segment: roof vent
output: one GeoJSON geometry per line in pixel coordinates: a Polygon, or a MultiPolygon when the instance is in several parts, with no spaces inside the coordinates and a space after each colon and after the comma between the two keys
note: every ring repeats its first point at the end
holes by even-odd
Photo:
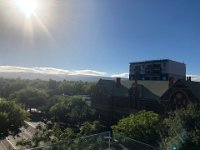
{"type": "Polygon", "coordinates": [[[116,85],[117,87],[121,85],[121,79],[122,78],[118,77],[116,79],[116,85]]]}

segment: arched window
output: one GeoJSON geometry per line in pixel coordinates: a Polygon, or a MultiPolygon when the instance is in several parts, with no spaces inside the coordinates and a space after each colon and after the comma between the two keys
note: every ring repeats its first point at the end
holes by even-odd
{"type": "Polygon", "coordinates": [[[186,92],[180,91],[175,91],[171,96],[170,101],[172,110],[173,109],[178,109],[176,108],[186,107],[186,106],[188,102],[188,98],[186,94],[184,93],[186,92]]]}

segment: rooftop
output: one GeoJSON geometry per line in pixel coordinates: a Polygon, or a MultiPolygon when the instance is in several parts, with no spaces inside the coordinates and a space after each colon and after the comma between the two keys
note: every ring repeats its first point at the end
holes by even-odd
{"type": "Polygon", "coordinates": [[[147,63],[152,63],[163,62],[168,62],[169,61],[179,63],[185,64],[182,62],[180,62],[168,59],[156,59],[154,60],[148,60],[140,61],[130,62],[130,64],[134,64],[147,63]]]}
{"type": "MultiPolygon", "coordinates": [[[[169,85],[168,81],[160,81],[142,80],[138,80],[137,82],[137,86],[140,92],[140,98],[145,99],[149,99],[158,100],[167,89],[168,89],[169,85]]],[[[121,80],[120,82],[120,86],[116,86],[116,81],[114,80],[106,80],[100,79],[98,83],[100,86],[104,88],[105,92],[106,93],[110,95],[117,96],[128,96],[129,94],[130,88],[135,87],[136,87],[135,81],[125,80],[121,80]]]]}

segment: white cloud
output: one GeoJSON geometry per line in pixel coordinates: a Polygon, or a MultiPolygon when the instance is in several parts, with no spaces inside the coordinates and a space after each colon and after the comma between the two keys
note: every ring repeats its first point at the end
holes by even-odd
{"type": "Polygon", "coordinates": [[[125,78],[129,78],[129,73],[122,73],[120,74],[116,74],[110,76],[112,77],[118,77],[125,78]]]}
{"type": "Polygon", "coordinates": [[[70,74],[70,71],[69,70],[65,70],[56,68],[48,67],[34,67],[34,70],[39,73],[46,74],[70,74]]]}
{"type": "MultiPolygon", "coordinates": [[[[110,74],[109,74],[105,72],[102,72],[94,70],[66,70],[57,68],[49,67],[28,67],[10,66],[0,66],[0,73],[34,73],[41,74],[58,75],[72,75],[70,76],[77,75],[88,75],[93,76],[110,77],[117,78],[115,77],[127,78],[129,77],[129,73],[110,74]]],[[[189,74],[186,76],[191,76],[192,81],[195,81],[200,82],[200,75],[195,75],[189,74]]]]}
{"type": "Polygon", "coordinates": [[[93,70],[67,70],[55,68],[49,67],[34,67],[30,68],[26,67],[10,66],[0,66],[0,72],[11,73],[38,73],[43,74],[60,75],[83,75],[100,76],[105,76],[108,74],[104,72],[101,72],[93,70]]]}
{"type": "Polygon", "coordinates": [[[71,72],[70,75],[85,75],[98,76],[106,76],[107,73],[103,72],[96,71],[92,70],[78,70],[71,72]]]}

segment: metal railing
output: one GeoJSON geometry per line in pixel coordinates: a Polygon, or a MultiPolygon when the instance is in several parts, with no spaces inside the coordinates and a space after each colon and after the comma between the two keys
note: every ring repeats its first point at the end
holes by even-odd
{"type": "Polygon", "coordinates": [[[117,134],[113,134],[112,138],[111,136],[111,132],[105,132],[101,133],[82,137],[71,140],[62,141],[51,145],[43,146],[35,148],[27,149],[30,150],[134,150],[159,150],[158,148],[142,142],[117,134]]]}
{"type": "Polygon", "coordinates": [[[114,133],[113,136],[112,145],[112,149],[115,150],[134,150],[132,149],[137,150],[158,150],[160,149],[156,147],[145,143],[134,139],[132,139],[128,137],[126,137],[116,133],[114,133]]]}

